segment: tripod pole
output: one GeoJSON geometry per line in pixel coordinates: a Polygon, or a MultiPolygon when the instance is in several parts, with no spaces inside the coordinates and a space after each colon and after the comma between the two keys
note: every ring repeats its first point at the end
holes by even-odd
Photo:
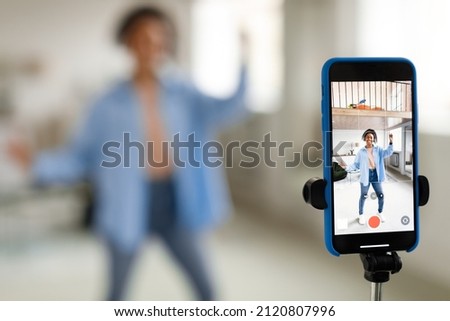
{"type": "Polygon", "coordinates": [[[371,285],[371,301],[381,301],[382,299],[382,283],[376,282],[372,282],[371,285]]]}

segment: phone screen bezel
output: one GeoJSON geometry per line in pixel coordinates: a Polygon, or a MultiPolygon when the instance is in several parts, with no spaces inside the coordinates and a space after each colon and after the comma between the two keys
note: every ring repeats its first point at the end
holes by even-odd
{"type": "MultiPolygon", "coordinates": [[[[379,251],[398,251],[403,250],[410,251],[417,245],[418,237],[418,191],[417,187],[418,181],[417,166],[417,118],[416,85],[415,68],[409,60],[393,58],[367,59],[357,58],[359,59],[337,59],[329,64],[328,73],[327,93],[331,93],[331,83],[334,81],[396,81],[407,80],[412,82],[412,113],[413,167],[412,171],[414,212],[414,226],[412,231],[384,232],[373,232],[365,234],[335,234],[334,195],[334,185],[331,180],[330,188],[331,196],[330,198],[329,209],[331,213],[331,226],[327,228],[332,233],[331,242],[333,249],[341,254],[360,253],[379,251]]],[[[328,145],[324,147],[329,151],[333,149],[332,130],[332,112],[330,98],[327,101],[328,106],[324,106],[327,113],[328,123],[325,124],[328,129],[329,138],[325,140],[328,145]]],[[[332,178],[331,166],[325,166],[327,171],[328,178],[332,178]]],[[[331,152],[326,154],[330,159],[325,159],[325,163],[331,164],[331,152]]]]}

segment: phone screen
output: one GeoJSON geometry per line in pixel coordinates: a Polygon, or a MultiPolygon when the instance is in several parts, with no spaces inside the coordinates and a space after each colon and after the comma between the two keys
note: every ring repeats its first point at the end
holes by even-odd
{"type": "Polygon", "coordinates": [[[329,67],[328,72],[326,107],[327,121],[324,126],[329,132],[325,148],[329,150],[325,163],[330,183],[331,201],[329,205],[331,213],[330,227],[332,248],[339,253],[357,253],[375,251],[409,250],[417,243],[416,168],[416,112],[415,73],[411,62],[400,60],[392,60],[387,59],[334,61],[329,67]]]}

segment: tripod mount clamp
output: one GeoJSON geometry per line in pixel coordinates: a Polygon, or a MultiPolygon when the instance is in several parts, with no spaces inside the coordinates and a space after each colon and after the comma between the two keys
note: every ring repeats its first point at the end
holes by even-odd
{"type": "MultiPolygon", "coordinates": [[[[320,210],[327,209],[328,205],[325,198],[325,189],[327,181],[321,178],[313,177],[308,180],[304,185],[302,192],[303,197],[305,202],[309,204],[315,208],[320,210]]],[[[429,182],[426,176],[419,175],[418,178],[419,206],[423,206],[427,204],[429,199],[430,191],[429,182]]]]}

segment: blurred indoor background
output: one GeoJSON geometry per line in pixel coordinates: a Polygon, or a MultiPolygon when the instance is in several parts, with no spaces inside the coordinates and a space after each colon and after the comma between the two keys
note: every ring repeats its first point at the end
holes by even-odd
{"type": "MultiPolygon", "coordinates": [[[[217,96],[225,96],[234,89],[239,67],[239,35],[242,30],[249,36],[248,60],[250,75],[250,119],[221,134],[221,140],[261,140],[269,132],[273,140],[292,142],[294,147],[283,157],[272,156],[278,166],[272,168],[263,164],[251,169],[234,166],[227,171],[236,210],[229,222],[211,235],[211,250],[221,300],[369,300],[371,284],[363,278],[363,268],[358,256],[331,257],[323,245],[323,213],[305,204],[301,195],[302,186],[310,177],[321,176],[322,167],[310,168],[302,164],[293,168],[284,166],[284,161],[292,159],[294,152],[303,152],[304,143],[321,140],[320,119],[320,72],[324,61],[333,56],[404,56],[416,64],[418,78],[420,173],[430,178],[431,192],[430,203],[421,209],[420,245],[413,253],[400,253],[404,268],[384,286],[383,295],[385,300],[450,300],[450,222],[445,183],[450,177],[443,165],[450,157],[447,147],[450,137],[450,65],[446,63],[450,48],[446,42],[450,33],[450,2],[445,0],[173,0],[148,1],[94,0],[81,2],[65,0],[0,0],[0,300],[102,300],[106,285],[106,262],[104,250],[91,230],[88,198],[84,187],[36,189],[29,186],[29,178],[6,154],[6,141],[19,133],[32,141],[37,150],[57,146],[65,141],[88,104],[101,89],[126,73],[130,65],[124,52],[113,42],[113,31],[117,20],[125,10],[137,3],[156,3],[173,13],[180,31],[177,58],[182,67],[191,74],[201,89],[217,96]]],[[[148,242],[139,261],[130,292],[131,300],[189,300],[193,297],[183,276],[159,242],[148,242]]],[[[311,158],[322,157],[319,150],[311,158]]]]}

